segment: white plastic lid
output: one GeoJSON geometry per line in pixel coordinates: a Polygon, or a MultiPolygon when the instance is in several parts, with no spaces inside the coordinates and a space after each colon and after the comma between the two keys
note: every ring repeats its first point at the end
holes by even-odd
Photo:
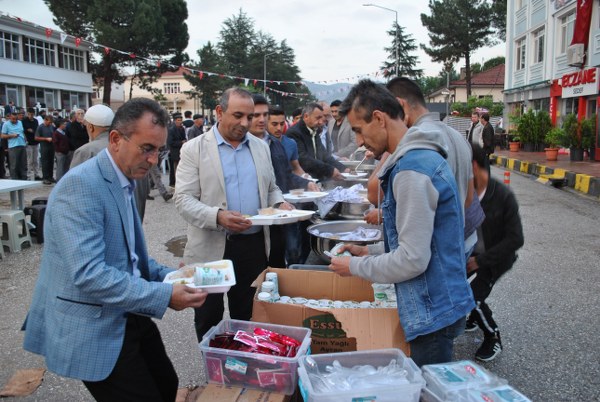
{"type": "Polygon", "coordinates": [[[275,287],[274,283],[269,281],[265,281],[264,283],[263,281],[261,288],[262,292],[271,292],[273,291],[275,287]]]}
{"type": "Polygon", "coordinates": [[[258,300],[261,301],[270,301],[272,300],[272,296],[271,293],[267,292],[260,292],[258,295],[258,300]]]}

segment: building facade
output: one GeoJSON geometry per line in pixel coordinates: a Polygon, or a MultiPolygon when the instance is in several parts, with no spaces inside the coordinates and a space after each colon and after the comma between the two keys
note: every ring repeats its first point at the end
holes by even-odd
{"type": "MultiPolygon", "coordinates": [[[[584,1],[570,0],[508,0],[506,32],[507,48],[505,85],[504,89],[505,117],[531,109],[536,111],[543,110],[549,113],[554,125],[560,125],[564,116],[570,113],[576,114],[579,120],[597,115],[598,109],[600,75],[598,69],[600,65],[600,2],[591,0],[584,1]],[[589,24],[589,34],[585,31],[586,23],[589,24]],[[573,45],[578,39],[581,43],[573,45]]],[[[600,161],[598,134],[596,132],[596,158],[600,161]]]]}
{"type": "MultiPolygon", "coordinates": [[[[505,69],[505,65],[502,64],[472,75],[471,82],[471,97],[484,98],[491,98],[493,102],[503,102],[503,96],[505,69]]],[[[450,82],[446,92],[446,88],[442,88],[432,93],[427,96],[427,102],[434,103],[444,103],[449,96],[449,103],[460,102],[466,103],[468,101],[466,80],[462,76],[461,79],[450,82]]]]}
{"type": "Polygon", "coordinates": [[[166,72],[159,77],[151,86],[158,94],[139,87],[139,82],[135,76],[131,75],[126,79],[123,85],[124,93],[124,97],[127,101],[131,97],[142,97],[154,99],[158,101],[171,113],[190,111],[193,113],[202,113],[199,94],[189,81],[185,79],[184,74],[189,74],[186,69],[180,67],[176,72],[166,72]]]}
{"type": "Polygon", "coordinates": [[[58,110],[65,114],[75,108],[89,108],[92,89],[92,76],[88,69],[89,48],[82,42],[77,46],[73,37],[69,36],[62,42],[60,32],[46,31],[41,27],[26,22],[0,13],[0,104],[5,105],[12,100],[17,108],[37,107],[45,108],[51,111],[58,110]]]}

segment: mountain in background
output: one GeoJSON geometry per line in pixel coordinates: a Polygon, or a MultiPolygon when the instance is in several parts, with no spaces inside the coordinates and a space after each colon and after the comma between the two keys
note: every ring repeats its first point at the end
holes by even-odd
{"type": "Polygon", "coordinates": [[[334,100],[338,99],[343,101],[348,94],[353,84],[349,83],[337,83],[328,85],[309,82],[304,81],[305,85],[309,88],[310,92],[319,100],[326,101],[324,102],[330,103],[334,100]]]}

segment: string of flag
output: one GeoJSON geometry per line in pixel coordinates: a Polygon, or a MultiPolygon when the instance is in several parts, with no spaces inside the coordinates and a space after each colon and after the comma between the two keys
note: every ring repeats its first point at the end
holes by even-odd
{"type": "MultiPolygon", "coordinates": [[[[10,14],[0,10],[0,15],[43,30],[47,38],[51,38],[56,33],[60,39],[60,43],[63,44],[71,37],[77,49],[82,43],[91,48],[95,48],[104,52],[107,56],[112,52],[140,61],[159,67],[164,64],[169,67],[179,69],[183,69],[185,73],[196,76],[201,80],[205,77],[217,76],[221,78],[226,78],[244,82],[244,85],[265,86],[267,90],[285,96],[301,98],[309,96],[311,93],[299,93],[280,91],[273,88],[266,87],[267,84],[275,84],[279,85],[284,84],[293,84],[299,87],[306,86],[306,83],[322,84],[343,83],[369,77],[382,77],[387,75],[387,69],[375,72],[331,80],[312,81],[306,80],[266,80],[258,78],[251,78],[231,75],[225,73],[202,70],[192,67],[181,65],[176,65],[164,61],[159,58],[144,57],[131,52],[127,52],[98,43],[46,27],[10,14]]],[[[317,97],[330,94],[337,92],[346,92],[352,86],[350,86],[312,93],[317,97]]]]}

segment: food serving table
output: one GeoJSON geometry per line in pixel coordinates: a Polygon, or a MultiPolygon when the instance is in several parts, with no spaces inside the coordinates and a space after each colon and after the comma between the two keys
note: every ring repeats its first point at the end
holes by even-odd
{"type": "Polygon", "coordinates": [[[0,193],[10,193],[11,209],[16,210],[16,209],[23,210],[24,208],[24,190],[30,188],[40,187],[43,183],[37,181],[17,180],[0,180],[0,193]]]}

